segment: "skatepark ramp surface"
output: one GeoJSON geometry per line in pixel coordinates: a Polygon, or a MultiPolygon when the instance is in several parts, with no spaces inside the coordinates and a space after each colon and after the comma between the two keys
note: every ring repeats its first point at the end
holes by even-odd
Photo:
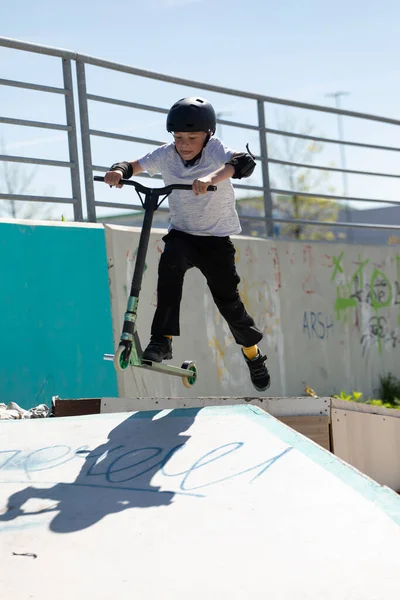
{"type": "Polygon", "coordinates": [[[256,406],[242,405],[65,417],[0,423],[0,597],[5,600],[80,600],[183,599],[364,600],[387,600],[398,597],[400,564],[400,499],[394,492],[375,483],[256,406]]]}

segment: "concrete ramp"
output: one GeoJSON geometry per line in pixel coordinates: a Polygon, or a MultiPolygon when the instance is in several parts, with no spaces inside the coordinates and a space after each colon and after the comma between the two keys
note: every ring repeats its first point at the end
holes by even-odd
{"type": "Polygon", "coordinates": [[[0,597],[5,600],[81,600],[91,598],[98,600],[262,599],[281,600],[388,600],[399,596],[400,542],[400,497],[368,479],[255,406],[243,406],[111,414],[0,423],[0,597]]]}

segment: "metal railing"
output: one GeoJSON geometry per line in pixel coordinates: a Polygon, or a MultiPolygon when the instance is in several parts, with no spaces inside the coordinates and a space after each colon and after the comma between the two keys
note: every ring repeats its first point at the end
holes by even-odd
{"type": "Polygon", "coordinates": [[[275,223],[290,224],[302,224],[308,226],[400,230],[398,225],[376,225],[367,223],[318,221],[318,220],[274,218],[273,213],[274,205],[273,196],[316,198],[337,201],[372,203],[399,204],[395,201],[373,198],[350,197],[334,194],[312,193],[272,186],[270,168],[274,165],[321,170],[335,173],[392,178],[399,178],[400,174],[375,172],[365,170],[347,169],[269,158],[267,139],[269,135],[287,136],[327,144],[340,144],[351,147],[399,152],[400,147],[388,146],[328,138],[271,128],[267,126],[265,110],[266,103],[316,111],[398,126],[399,120],[330,107],[291,101],[161,74],[65,50],[47,47],[6,38],[0,38],[0,46],[36,54],[57,57],[62,62],[63,88],[20,81],[0,79],[0,85],[10,86],[63,96],[65,100],[65,123],[61,124],[0,116],[0,123],[65,131],[68,136],[69,161],[64,161],[8,155],[0,155],[0,161],[29,163],[70,169],[72,197],[40,196],[1,193],[0,198],[21,201],[40,201],[72,204],[76,221],[83,221],[85,213],[89,222],[96,222],[98,207],[138,209],[138,205],[96,201],[93,179],[94,172],[105,172],[109,166],[93,164],[91,145],[94,137],[158,146],[166,142],[157,140],[93,129],[90,125],[89,101],[162,114],[168,113],[166,108],[91,93],[87,91],[86,70],[87,65],[148,79],[161,81],[173,85],[203,90],[254,101],[256,105],[257,124],[246,123],[217,119],[220,125],[258,132],[260,153],[255,159],[261,163],[262,185],[235,184],[236,189],[260,192],[263,198],[264,216],[240,216],[242,221],[262,221],[265,225],[265,235],[273,236],[275,223]],[[80,127],[78,135],[75,114],[77,110],[80,127]],[[81,160],[83,167],[83,178],[81,178],[79,164],[81,160]],[[76,68],[75,79],[72,72],[72,62],[76,68]],[[74,85],[78,91],[75,98],[74,85]],[[85,192],[83,201],[81,190],[85,192]]]}
{"type": "MultiPolygon", "coordinates": [[[[17,156],[0,155],[0,161],[26,163],[67,168],[70,170],[72,197],[35,196],[23,194],[10,194],[0,193],[0,199],[22,201],[32,201],[66,203],[73,205],[75,221],[83,221],[82,200],[80,182],[78,154],[78,142],[76,126],[71,59],[62,53],[53,52],[55,56],[60,56],[62,62],[61,66],[63,75],[63,87],[61,88],[11,80],[0,79],[0,85],[29,89],[54,94],[64,95],[66,119],[65,124],[48,123],[29,120],[8,118],[0,115],[0,123],[23,126],[42,128],[67,132],[68,138],[69,162],[46,159],[32,158],[17,156]]],[[[41,52],[38,48],[34,50],[29,49],[30,44],[23,48],[24,44],[5,39],[0,37],[0,45],[32,51],[41,52]]]]}

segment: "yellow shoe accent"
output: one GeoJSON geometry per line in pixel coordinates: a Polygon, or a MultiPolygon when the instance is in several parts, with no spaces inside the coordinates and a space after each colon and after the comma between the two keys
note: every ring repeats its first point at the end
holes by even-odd
{"type": "Polygon", "coordinates": [[[249,360],[251,360],[257,357],[258,353],[258,346],[256,345],[252,346],[247,348],[245,347],[242,348],[245,355],[249,360]]]}

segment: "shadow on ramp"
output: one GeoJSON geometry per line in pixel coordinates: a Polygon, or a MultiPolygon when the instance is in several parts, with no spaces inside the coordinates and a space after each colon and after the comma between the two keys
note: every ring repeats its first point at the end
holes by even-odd
{"type": "MultiPolygon", "coordinates": [[[[190,437],[181,433],[189,429],[200,409],[176,410],[162,417],[159,412],[142,412],[131,415],[109,433],[107,442],[93,449],[80,449],[75,452],[73,458],[83,458],[84,462],[75,480],[69,483],[60,482],[51,487],[44,488],[31,485],[11,495],[7,503],[7,511],[0,516],[0,522],[50,513],[56,513],[49,526],[51,531],[58,533],[68,533],[85,529],[93,525],[108,515],[133,508],[144,508],[166,506],[171,504],[175,494],[180,492],[162,490],[152,484],[152,480],[158,472],[162,470],[175,453],[186,444],[190,437]],[[23,510],[24,505],[33,499],[43,500],[46,507],[35,511],[23,510]]],[[[46,466],[35,470],[45,471],[46,466]]],[[[65,462],[62,470],[65,475],[65,462]]],[[[97,422],[93,421],[94,428],[97,422]]]]}

